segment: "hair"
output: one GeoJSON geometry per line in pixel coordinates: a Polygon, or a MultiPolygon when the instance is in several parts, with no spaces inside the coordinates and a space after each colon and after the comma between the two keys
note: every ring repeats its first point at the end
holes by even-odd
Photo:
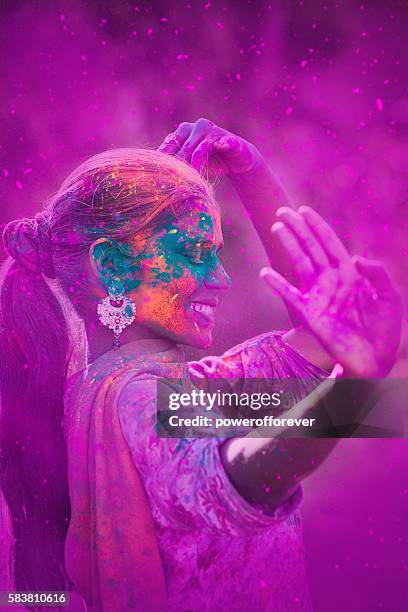
{"type": "Polygon", "coordinates": [[[192,197],[205,198],[207,202],[214,202],[210,186],[193,168],[181,160],[161,152],[134,148],[108,150],[85,161],[66,179],[57,193],[34,218],[9,222],[3,233],[4,247],[9,255],[0,272],[0,486],[10,512],[13,538],[9,566],[10,575],[16,591],[65,590],[71,586],[64,564],[64,543],[70,519],[70,505],[67,472],[67,455],[63,429],[63,395],[69,358],[70,332],[64,309],[47,279],[56,279],[81,317],[89,297],[85,263],[90,244],[101,236],[124,244],[136,235],[144,236],[160,227],[169,215],[177,217],[192,197]]]}

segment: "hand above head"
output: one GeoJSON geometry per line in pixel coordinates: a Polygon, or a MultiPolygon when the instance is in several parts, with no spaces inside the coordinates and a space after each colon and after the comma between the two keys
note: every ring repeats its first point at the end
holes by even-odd
{"type": "Polygon", "coordinates": [[[207,119],[201,118],[193,123],[183,122],[177,127],[176,131],[169,134],[161,144],[158,149],[163,152],[180,157],[192,165],[199,173],[206,173],[210,177],[225,175],[236,175],[251,172],[264,160],[256,147],[244,139],[216,125],[207,119]]]}
{"type": "Polygon", "coordinates": [[[299,288],[292,285],[282,276],[270,268],[265,268],[261,273],[265,280],[282,298],[336,361],[342,365],[347,375],[353,377],[376,377],[385,376],[394,364],[400,340],[402,317],[401,299],[382,262],[351,256],[337,235],[315,210],[304,206],[297,211],[284,207],[277,211],[279,221],[272,226],[272,231],[285,251],[299,281],[299,288]]]}

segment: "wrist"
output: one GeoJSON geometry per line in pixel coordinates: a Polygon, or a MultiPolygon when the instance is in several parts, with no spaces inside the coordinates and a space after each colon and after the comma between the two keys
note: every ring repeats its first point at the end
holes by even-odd
{"type": "Polygon", "coordinates": [[[252,158],[249,164],[239,169],[239,165],[237,165],[236,169],[229,173],[229,177],[232,182],[238,184],[252,183],[254,181],[259,181],[263,177],[267,177],[271,175],[268,165],[262,155],[254,145],[251,144],[252,158]]]}
{"type": "Polygon", "coordinates": [[[284,341],[303,356],[303,357],[316,366],[324,370],[329,371],[334,367],[338,360],[332,356],[318,339],[312,334],[310,330],[301,324],[286,332],[283,336],[284,341]]]}

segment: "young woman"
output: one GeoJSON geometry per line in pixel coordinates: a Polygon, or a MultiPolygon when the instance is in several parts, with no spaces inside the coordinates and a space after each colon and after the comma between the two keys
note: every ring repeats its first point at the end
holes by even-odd
{"type": "MultiPolygon", "coordinates": [[[[309,610],[298,514],[301,480],[317,468],[335,446],[332,439],[279,440],[270,438],[160,438],[156,432],[157,378],[177,378],[184,389],[214,378],[299,378],[307,381],[304,394],[328,375],[291,348],[281,333],[272,332],[246,342],[222,355],[187,364],[181,346],[210,347],[216,306],[231,282],[220,261],[222,238],[219,207],[202,171],[229,174],[269,250],[268,223],[284,196],[255,146],[203,119],[182,125],[157,150],[117,149],[94,156],[72,173],[39,216],[8,223],[2,237],[9,256],[3,267],[1,290],[0,363],[1,415],[1,486],[10,514],[13,538],[11,572],[15,591],[75,590],[83,597],[88,611],[163,610],[309,610]],[[79,324],[86,330],[86,347],[80,341],[79,324]]],[[[393,365],[399,341],[400,309],[398,297],[381,263],[352,258],[336,235],[314,210],[282,207],[273,230],[299,279],[297,288],[272,269],[264,270],[265,279],[283,298],[324,352],[354,378],[385,375],[393,365]]]]}

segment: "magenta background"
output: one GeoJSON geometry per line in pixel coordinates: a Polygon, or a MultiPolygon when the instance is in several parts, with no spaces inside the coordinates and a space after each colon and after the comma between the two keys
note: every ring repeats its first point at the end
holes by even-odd
{"type": "MultiPolygon", "coordinates": [[[[3,0],[0,6],[1,81],[0,222],[34,213],[73,167],[85,157],[110,146],[143,145],[154,146],[181,121],[204,116],[254,141],[263,151],[297,204],[309,203],[327,216],[353,251],[385,259],[405,298],[407,291],[407,161],[408,94],[406,89],[408,10],[407,2],[296,1],[135,3],[112,0],[97,2],[28,2],[3,0]]],[[[395,440],[346,441],[305,485],[304,529],[312,591],[316,611],[403,610],[408,595],[406,590],[407,442],[395,440]]],[[[225,261],[235,285],[221,309],[214,353],[250,336],[288,323],[283,308],[258,279],[257,272],[266,259],[258,240],[243,216],[243,209],[226,185],[220,197],[224,212],[224,231],[227,242],[225,261]]],[[[396,374],[408,374],[407,342],[404,338],[396,374]]]]}

